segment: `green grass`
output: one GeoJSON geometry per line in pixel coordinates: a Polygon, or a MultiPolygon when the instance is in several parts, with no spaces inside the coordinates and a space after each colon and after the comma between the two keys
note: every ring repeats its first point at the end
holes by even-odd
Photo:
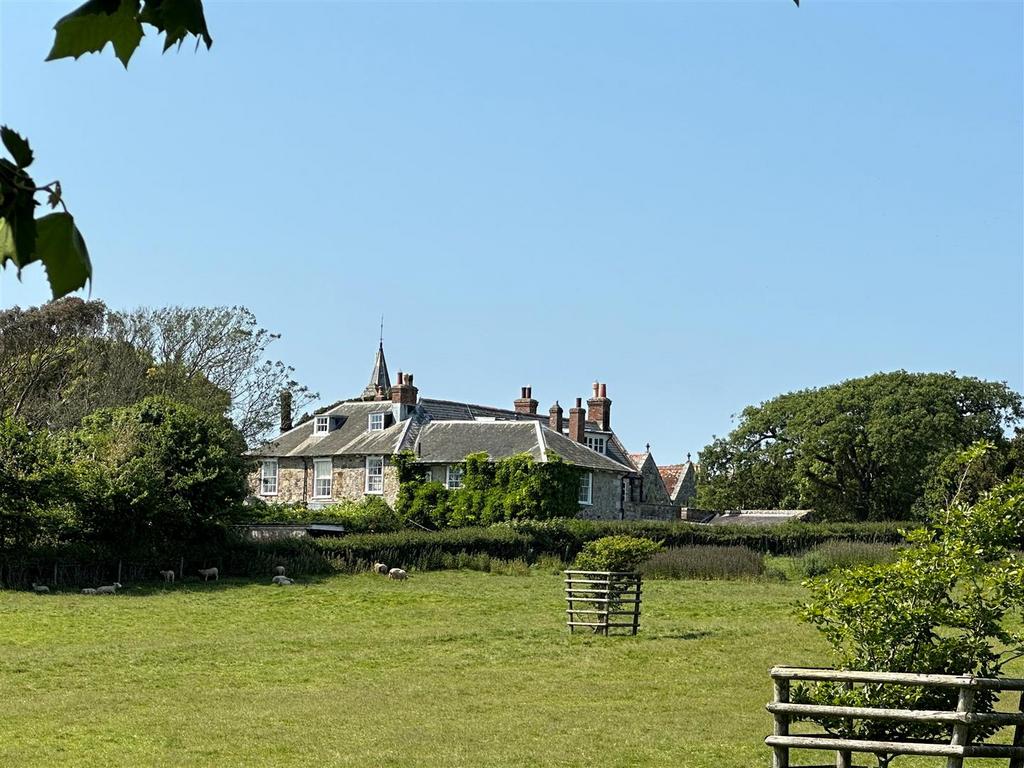
{"type": "Polygon", "coordinates": [[[813,630],[797,622],[791,610],[803,591],[794,583],[659,581],[647,582],[640,637],[569,636],[564,626],[561,578],[551,573],[517,576],[452,571],[417,574],[405,584],[370,575],[342,576],[284,589],[248,583],[190,584],[167,591],[127,590],[116,598],[0,592],[0,766],[498,766],[744,768],[771,764],[762,739],[770,731],[768,669],[774,664],[813,665],[827,662],[824,645],[813,630]]]}

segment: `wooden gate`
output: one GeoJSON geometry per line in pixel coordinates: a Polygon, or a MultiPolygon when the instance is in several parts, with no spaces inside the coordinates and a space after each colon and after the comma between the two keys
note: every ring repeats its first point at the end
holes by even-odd
{"type": "Polygon", "coordinates": [[[612,630],[622,629],[633,635],[638,634],[642,586],[640,574],[632,572],[611,572],[567,570],[565,574],[565,589],[567,604],[567,624],[571,633],[578,627],[587,628],[595,634],[609,635],[612,630]]]}

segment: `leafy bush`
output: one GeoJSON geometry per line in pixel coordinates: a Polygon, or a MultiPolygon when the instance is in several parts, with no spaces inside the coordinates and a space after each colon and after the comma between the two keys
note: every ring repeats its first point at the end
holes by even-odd
{"type": "Polygon", "coordinates": [[[72,437],[69,448],[79,492],[79,509],[87,540],[129,551],[205,539],[230,518],[232,510],[246,496],[249,462],[242,457],[245,445],[240,434],[225,417],[206,414],[192,407],[154,396],[124,408],[99,410],[88,416],[72,437]]]}
{"type": "Polygon", "coordinates": [[[290,524],[325,523],[342,525],[349,532],[391,532],[401,530],[405,525],[404,519],[390,507],[383,498],[376,496],[367,496],[358,501],[346,501],[319,508],[310,508],[301,503],[253,505],[246,507],[246,522],[283,523],[290,524]]]}
{"type": "Polygon", "coordinates": [[[601,538],[586,544],[575,560],[573,567],[582,570],[623,572],[635,570],[640,564],[649,558],[660,549],[660,544],[649,539],[622,535],[601,538]]]}
{"type": "MultiPolygon", "coordinates": [[[[1015,549],[1024,534],[1024,480],[1018,479],[997,486],[971,506],[955,501],[935,513],[926,528],[914,532],[893,562],[836,572],[808,582],[811,596],[802,617],[820,630],[831,646],[839,668],[894,672],[931,673],[998,677],[1007,662],[1024,654],[1024,636],[1012,630],[1024,613],[1024,563],[1015,549]]],[[[834,705],[949,710],[956,708],[956,689],[866,686],[849,690],[838,684],[800,685],[792,693],[795,701],[834,705]]],[[[948,738],[948,725],[864,720],[851,723],[827,720],[818,721],[829,731],[848,737],[886,741],[907,739],[948,738]]],[[[989,711],[995,703],[993,691],[978,691],[975,700],[976,711],[989,711]]],[[[982,739],[994,729],[980,723],[971,733],[982,739]]],[[[880,767],[888,765],[893,756],[883,753],[877,756],[880,767]]]]}
{"type": "Polygon", "coordinates": [[[891,545],[876,543],[849,541],[833,541],[818,546],[810,550],[799,558],[797,565],[801,573],[807,577],[821,576],[837,569],[848,569],[860,565],[874,565],[892,562],[895,557],[895,550],[891,545]]]}
{"type": "Polygon", "coordinates": [[[763,555],[748,548],[735,546],[689,546],[667,549],[655,554],[640,566],[639,570],[646,578],[663,579],[739,579],[760,577],[765,574],[765,564],[763,555]]]}

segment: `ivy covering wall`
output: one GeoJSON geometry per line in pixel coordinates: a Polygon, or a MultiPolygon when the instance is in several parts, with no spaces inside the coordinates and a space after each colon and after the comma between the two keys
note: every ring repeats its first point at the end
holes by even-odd
{"type": "Polygon", "coordinates": [[[492,462],[486,453],[470,454],[461,465],[464,471],[461,489],[448,489],[442,483],[426,480],[427,467],[417,463],[414,453],[406,452],[395,457],[394,462],[398,469],[400,487],[395,509],[405,518],[427,528],[459,527],[519,520],[542,520],[575,516],[578,511],[578,493],[581,470],[556,456],[543,463],[537,462],[528,454],[520,454],[492,462]]]}

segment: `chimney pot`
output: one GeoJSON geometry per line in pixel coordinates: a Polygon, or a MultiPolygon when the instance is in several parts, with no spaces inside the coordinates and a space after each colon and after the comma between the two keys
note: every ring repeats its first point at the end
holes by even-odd
{"type": "Polygon", "coordinates": [[[593,391],[593,395],[595,398],[599,396],[599,384],[596,380],[592,385],[593,391]]]}
{"type": "Polygon", "coordinates": [[[605,382],[600,384],[600,389],[599,396],[603,398],[607,397],[607,391],[605,382]]]}

